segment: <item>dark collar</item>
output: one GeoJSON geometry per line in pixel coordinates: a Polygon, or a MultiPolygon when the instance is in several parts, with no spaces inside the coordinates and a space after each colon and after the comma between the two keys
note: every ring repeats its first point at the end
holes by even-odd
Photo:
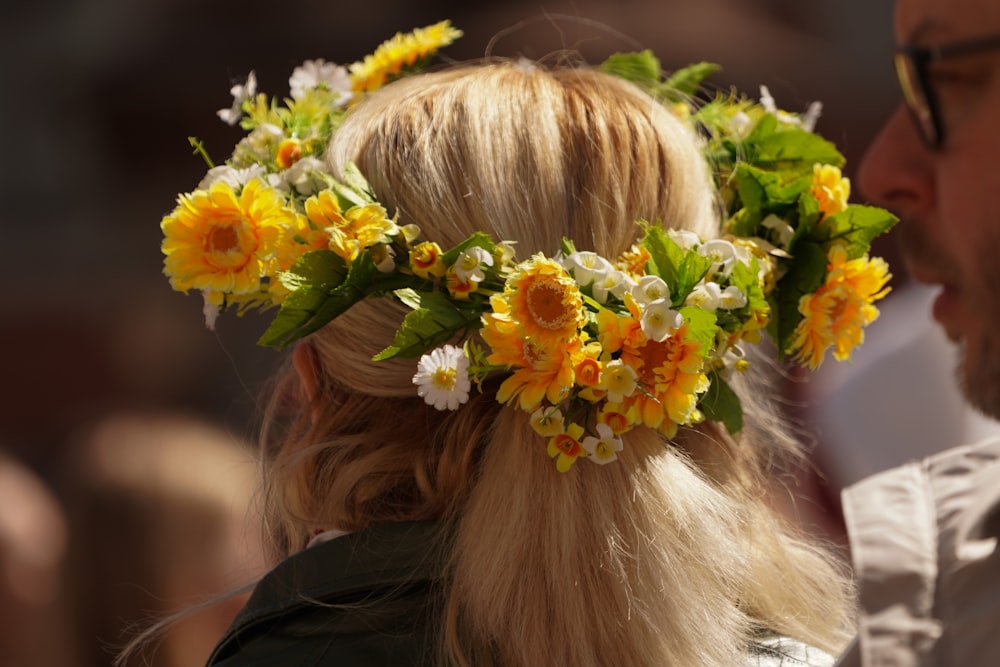
{"type": "Polygon", "coordinates": [[[442,578],[447,557],[441,524],[434,522],[405,522],[378,526],[317,544],[285,559],[260,580],[247,603],[238,615],[216,649],[215,654],[222,652],[225,646],[256,626],[269,624],[306,603],[334,604],[354,601],[376,587],[385,591],[423,581],[429,582],[442,578]]]}

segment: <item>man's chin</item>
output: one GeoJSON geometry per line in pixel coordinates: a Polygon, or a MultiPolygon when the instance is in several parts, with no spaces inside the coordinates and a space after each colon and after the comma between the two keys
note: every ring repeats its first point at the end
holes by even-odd
{"type": "Polygon", "coordinates": [[[958,345],[958,361],[956,373],[958,384],[968,403],[977,411],[988,417],[1000,420],[1000,350],[995,350],[989,345],[983,345],[977,358],[970,357],[966,343],[958,345]]]}

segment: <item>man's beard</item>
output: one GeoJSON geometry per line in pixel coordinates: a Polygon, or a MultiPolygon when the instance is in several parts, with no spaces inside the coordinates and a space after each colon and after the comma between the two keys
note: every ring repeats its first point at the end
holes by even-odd
{"type": "Polygon", "coordinates": [[[981,343],[981,348],[976,356],[978,363],[972,368],[968,368],[966,360],[968,341],[964,342],[958,346],[958,360],[956,370],[957,381],[966,399],[972,407],[986,416],[995,419],[1000,419],[1000,349],[992,340],[984,339],[981,343]]]}

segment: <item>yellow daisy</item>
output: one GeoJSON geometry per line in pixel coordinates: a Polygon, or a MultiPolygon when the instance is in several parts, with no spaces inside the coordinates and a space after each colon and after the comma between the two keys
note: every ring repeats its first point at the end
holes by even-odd
{"type": "Polygon", "coordinates": [[[375,90],[397,77],[406,70],[414,67],[429,57],[438,50],[450,44],[462,35],[461,31],[455,28],[446,20],[405,34],[399,33],[382,43],[373,54],[366,56],[363,61],[354,63],[349,67],[353,91],[358,92],[366,92],[375,90]]]}
{"type": "Polygon", "coordinates": [[[295,225],[296,213],[288,207],[282,194],[255,178],[239,194],[228,184],[222,181],[212,184],[208,190],[200,190],[180,196],[175,210],[160,221],[163,234],[162,250],[165,256],[164,271],[176,291],[203,290],[210,303],[221,306],[226,295],[251,295],[261,290],[261,278],[273,276],[276,265],[276,248],[288,229],[295,225]]]}
{"type": "Polygon", "coordinates": [[[891,289],[886,285],[891,277],[884,259],[864,257],[847,261],[847,253],[843,244],[835,244],[829,254],[828,274],[825,283],[813,293],[803,296],[798,306],[803,318],[793,334],[792,345],[796,359],[815,369],[821,365],[826,349],[834,346],[834,356],[839,362],[848,359],[854,347],[864,341],[864,328],[878,317],[879,311],[872,303],[885,296],[891,289]]]}
{"type": "Polygon", "coordinates": [[[578,285],[560,264],[541,255],[536,255],[520,265],[516,271],[507,279],[504,291],[504,298],[510,305],[510,316],[522,329],[525,336],[543,345],[571,339],[578,335],[578,330],[584,323],[583,301],[578,285]]]}
{"type": "Polygon", "coordinates": [[[349,263],[356,259],[361,251],[377,243],[386,241],[389,236],[399,232],[395,222],[387,218],[385,209],[377,204],[352,207],[346,211],[342,211],[335,194],[329,190],[324,190],[305,201],[306,215],[317,228],[322,229],[329,235],[329,248],[349,263]]]}
{"type": "Polygon", "coordinates": [[[678,425],[700,422],[700,414],[696,409],[698,396],[708,389],[709,381],[703,370],[704,361],[698,342],[689,337],[689,326],[685,324],[663,342],[649,341],[639,348],[625,347],[620,358],[638,372],[637,382],[645,391],[635,391],[621,402],[626,412],[633,409],[637,419],[650,428],[655,428],[672,438],[678,425]]]}

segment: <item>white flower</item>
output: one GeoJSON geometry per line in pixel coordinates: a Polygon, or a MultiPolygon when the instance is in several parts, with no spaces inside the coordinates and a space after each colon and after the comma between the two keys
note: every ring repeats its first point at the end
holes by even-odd
{"type": "Polygon", "coordinates": [[[774,214],[770,214],[762,220],[761,225],[773,233],[771,240],[775,241],[778,246],[787,249],[790,242],[795,232],[791,225],[784,220],[774,214]]]}
{"type": "Polygon", "coordinates": [[[669,299],[660,299],[647,304],[643,310],[640,320],[641,329],[648,339],[661,343],[684,324],[683,315],[672,309],[669,299]]]}
{"type": "Polygon", "coordinates": [[[607,400],[611,403],[620,403],[634,392],[637,387],[638,376],[635,370],[620,359],[616,359],[605,364],[601,371],[599,382],[599,387],[607,392],[607,400]]]}
{"type": "Polygon", "coordinates": [[[609,293],[621,300],[625,293],[633,289],[638,283],[627,274],[616,269],[612,269],[594,281],[592,288],[593,297],[601,304],[605,304],[609,293]]]}
{"type": "Polygon", "coordinates": [[[653,275],[645,275],[640,278],[638,282],[632,289],[632,295],[638,304],[645,306],[655,301],[670,300],[670,290],[668,285],[660,277],[653,275]]]}
{"type": "Polygon", "coordinates": [[[371,247],[371,254],[377,270],[381,273],[390,273],[394,271],[396,266],[395,259],[395,251],[391,246],[383,244],[379,244],[371,247]]]}
{"type": "Polygon", "coordinates": [[[237,165],[249,165],[268,162],[271,158],[273,148],[277,146],[285,137],[284,131],[278,126],[269,123],[265,123],[258,126],[239,142],[234,150],[233,159],[237,165]]]}
{"type": "Polygon", "coordinates": [[[346,105],[352,97],[352,87],[350,77],[346,68],[323,60],[305,60],[302,66],[295,68],[289,80],[291,97],[296,100],[302,99],[308,91],[317,88],[325,89],[337,94],[336,101],[338,106],[346,105]]]}
{"type": "Polygon", "coordinates": [[[235,190],[239,190],[254,178],[265,178],[266,171],[263,165],[253,165],[245,169],[236,169],[228,165],[220,165],[210,169],[196,187],[200,190],[206,190],[213,184],[217,182],[224,182],[235,190]]]}
{"type": "Polygon", "coordinates": [[[564,432],[564,418],[560,410],[554,407],[540,407],[530,416],[530,423],[535,432],[544,437],[554,437],[564,432]]]}
{"type": "Polygon", "coordinates": [[[802,129],[803,129],[809,132],[813,132],[816,124],[822,112],[822,103],[818,101],[814,101],[810,105],[806,113],[801,122],[802,129]]]}
{"type": "Polygon", "coordinates": [[[739,139],[743,139],[747,137],[752,127],[752,120],[749,115],[742,111],[737,111],[730,119],[730,126],[733,136],[739,139]]]}
{"type": "Polygon", "coordinates": [[[685,301],[685,305],[697,307],[706,310],[715,310],[720,307],[721,297],[721,288],[716,282],[702,282],[694,288],[685,301]]]}
{"type": "Polygon", "coordinates": [[[325,164],[320,160],[312,156],[308,156],[298,160],[285,171],[285,178],[289,184],[302,195],[309,196],[315,194],[328,186],[324,178],[326,173],[325,164]]]}
{"type": "Polygon", "coordinates": [[[689,250],[698,246],[701,242],[700,237],[695,233],[689,230],[667,229],[668,237],[684,250],[689,250]]]}
{"type": "Polygon", "coordinates": [[[202,290],[203,300],[203,315],[205,319],[206,328],[211,331],[215,331],[215,325],[220,312],[218,307],[210,302],[209,294],[207,290],[202,290]]]}
{"type": "Polygon", "coordinates": [[[587,436],[581,443],[582,447],[590,454],[590,460],[600,464],[605,464],[617,459],[617,452],[622,451],[623,447],[621,439],[615,437],[612,429],[606,423],[599,423],[595,426],[599,437],[587,436]]]}
{"type": "Polygon", "coordinates": [[[760,100],[762,106],[767,112],[772,114],[782,123],[801,127],[805,131],[812,132],[819,117],[822,111],[822,105],[819,101],[811,103],[805,115],[801,118],[778,108],[773,97],[766,86],[762,85],[760,87],[761,96],[760,100]]]}
{"type": "Polygon", "coordinates": [[[728,241],[720,239],[715,239],[707,242],[698,248],[697,252],[708,259],[712,262],[711,272],[724,276],[728,276],[731,273],[733,264],[737,257],[736,249],[734,245],[728,241]]]}
{"type": "Polygon", "coordinates": [[[248,75],[245,83],[241,85],[237,84],[231,87],[230,91],[234,99],[230,108],[217,110],[217,114],[219,118],[231,126],[236,124],[239,120],[242,114],[242,106],[243,102],[253,97],[256,93],[256,88],[257,84],[255,74],[252,70],[248,75]]]}
{"type": "Polygon", "coordinates": [[[727,310],[732,310],[742,308],[747,305],[747,297],[736,285],[730,285],[721,292],[719,303],[719,308],[727,310]]]}
{"type": "Polygon", "coordinates": [[[492,267],[494,263],[492,254],[482,247],[476,246],[472,246],[462,251],[454,267],[456,276],[464,283],[474,282],[477,283],[481,282],[486,278],[482,266],[492,267]]]}
{"type": "Polygon", "coordinates": [[[572,254],[564,259],[563,266],[572,273],[577,283],[581,286],[602,280],[607,273],[614,269],[609,261],[596,253],[589,251],[581,251],[572,254]]]}
{"type": "Polygon", "coordinates": [[[470,385],[468,374],[468,359],[461,348],[450,345],[444,345],[422,356],[418,363],[418,371],[411,380],[418,386],[417,394],[424,398],[425,402],[439,410],[455,410],[468,400],[470,385]]]}

